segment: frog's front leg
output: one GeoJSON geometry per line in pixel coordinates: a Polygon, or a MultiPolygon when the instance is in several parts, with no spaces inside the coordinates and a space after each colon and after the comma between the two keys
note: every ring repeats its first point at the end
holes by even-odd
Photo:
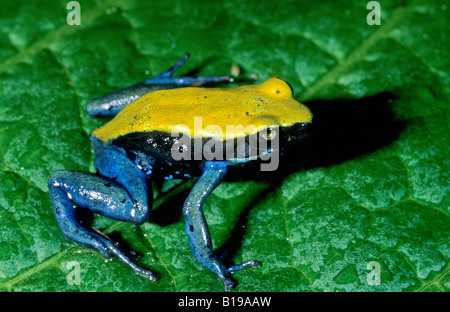
{"type": "Polygon", "coordinates": [[[175,71],[184,64],[190,55],[186,54],[173,66],[166,71],[142,82],[127,88],[99,97],[88,102],[86,109],[88,114],[93,117],[101,117],[114,116],[119,113],[122,109],[135,101],[144,95],[151,92],[159,90],[177,88],[185,86],[209,83],[232,82],[233,78],[229,76],[220,76],[174,77],[172,76],[175,71]]]}
{"type": "Polygon", "coordinates": [[[231,279],[227,278],[227,274],[249,267],[260,267],[259,262],[251,260],[241,264],[226,268],[217,255],[213,251],[211,239],[207,223],[202,208],[204,202],[209,195],[221,181],[227,170],[227,166],[226,162],[205,162],[204,170],[202,175],[194,186],[184,204],[183,209],[183,214],[185,218],[185,227],[191,249],[196,259],[203,265],[214,273],[224,282],[226,291],[235,286],[231,279]]]}
{"type": "Polygon", "coordinates": [[[118,220],[140,224],[148,220],[149,210],[149,200],[145,174],[141,171],[123,154],[116,150],[103,149],[96,154],[95,164],[99,172],[99,176],[86,173],[66,170],[54,172],[49,179],[49,192],[52,205],[59,227],[67,239],[72,240],[82,245],[96,249],[106,258],[116,256],[138,273],[146,274],[153,281],[155,278],[151,271],[141,268],[135,264],[106,237],[100,233],[85,227],[76,220],[76,207],[86,208],[93,212],[118,220]]]}

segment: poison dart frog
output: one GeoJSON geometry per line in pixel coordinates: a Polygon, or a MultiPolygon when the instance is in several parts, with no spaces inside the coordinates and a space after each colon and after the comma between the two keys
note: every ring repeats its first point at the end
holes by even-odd
{"type": "Polygon", "coordinates": [[[226,291],[235,286],[229,274],[248,267],[259,268],[260,262],[252,260],[226,267],[214,252],[208,227],[202,208],[204,202],[226,175],[228,168],[275,153],[280,149],[303,139],[312,120],[312,114],[308,108],[294,99],[290,86],[281,79],[272,78],[261,84],[227,88],[200,87],[198,85],[233,81],[229,76],[173,77],[173,73],[185,62],[189,55],[187,54],[170,69],[139,84],[90,101],[87,105],[87,113],[91,116],[115,116],[108,123],[92,132],[90,138],[95,153],[94,164],[97,172],[93,174],[67,170],[55,171],[49,178],[48,182],[50,199],[57,223],[65,237],[81,245],[93,248],[106,258],[116,256],[135,271],[155,281],[155,276],[152,272],[137,265],[104,234],[79,223],[76,217],[76,209],[81,208],[114,219],[140,225],[148,219],[152,204],[151,181],[158,179],[175,179],[198,178],[184,203],[182,213],[185,219],[185,230],[194,257],[223,281],[226,291]],[[255,147],[249,143],[251,135],[257,135],[260,141],[268,144],[255,147]],[[219,131],[231,126],[234,131],[219,131]],[[243,144],[233,144],[242,139],[243,144]],[[250,155],[250,148],[257,152],[250,155]],[[209,153],[204,152],[209,145],[209,153]]]}

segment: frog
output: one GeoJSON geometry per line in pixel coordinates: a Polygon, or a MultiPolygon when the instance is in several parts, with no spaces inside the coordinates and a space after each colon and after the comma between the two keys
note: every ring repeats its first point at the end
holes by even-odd
{"type": "MultiPolygon", "coordinates": [[[[116,257],[133,270],[153,281],[157,277],[151,270],[139,266],[107,236],[98,230],[84,225],[77,218],[78,208],[116,220],[140,225],[149,220],[153,199],[151,182],[172,179],[197,179],[182,207],[187,238],[193,258],[223,281],[225,290],[233,289],[236,284],[230,274],[246,268],[259,268],[262,264],[256,260],[249,260],[242,263],[226,266],[214,250],[210,233],[203,209],[203,205],[208,197],[223,180],[229,168],[242,166],[251,161],[256,161],[287,146],[294,145],[307,138],[309,126],[312,122],[312,112],[294,98],[291,86],[280,78],[271,78],[260,84],[225,87],[212,87],[213,84],[233,82],[234,78],[229,76],[193,76],[173,77],[174,72],[183,65],[190,54],[186,54],[168,70],[140,83],[91,100],[85,105],[88,116],[112,118],[102,126],[91,131],[90,138],[94,154],[95,174],[72,170],[57,170],[50,175],[48,182],[50,201],[58,225],[65,238],[82,246],[92,248],[106,258],[116,257]],[[180,158],[176,158],[174,153],[185,149],[187,140],[179,145],[182,135],[203,147],[212,142],[229,143],[250,135],[258,135],[267,143],[277,142],[257,149],[260,153],[254,157],[237,157],[236,148],[226,157],[219,157],[221,153],[212,155],[195,155],[192,148],[180,158]],[[237,124],[256,125],[244,131],[227,132],[217,135],[205,130],[209,124],[224,127],[237,124]],[[193,119],[201,117],[204,126],[196,127],[193,119]]],[[[248,156],[248,143],[241,151],[248,156]]]]}

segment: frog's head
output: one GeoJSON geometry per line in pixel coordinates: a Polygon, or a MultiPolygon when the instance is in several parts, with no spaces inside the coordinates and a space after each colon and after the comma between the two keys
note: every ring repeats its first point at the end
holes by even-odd
{"type": "Polygon", "coordinates": [[[249,122],[261,127],[260,136],[270,141],[278,140],[281,149],[288,148],[307,137],[309,125],[312,123],[312,113],[307,107],[296,100],[293,96],[292,88],[283,80],[276,78],[271,78],[264,83],[258,86],[261,92],[267,96],[261,96],[262,100],[261,103],[262,109],[249,122]]]}
{"type": "MultiPolygon", "coordinates": [[[[312,115],[309,109],[294,98],[291,87],[287,83],[280,79],[276,78],[271,78],[262,84],[245,88],[241,94],[243,96],[240,108],[246,110],[245,124],[253,126],[255,130],[252,135],[257,134],[257,141],[249,144],[250,148],[245,150],[252,150],[256,145],[257,156],[249,158],[246,152],[245,155],[248,160],[259,158],[265,160],[279,156],[280,152],[285,149],[297,144],[307,136],[309,126],[312,121],[312,115]]],[[[275,170],[277,166],[272,166],[270,170],[275,170]]]]}

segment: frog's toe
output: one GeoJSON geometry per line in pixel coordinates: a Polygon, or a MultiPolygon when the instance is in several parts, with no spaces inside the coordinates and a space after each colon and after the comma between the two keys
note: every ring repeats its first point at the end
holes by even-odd
{"type": "Polygon", "coordinates": [[[95,243],[95,248],[104,258],[108,259],[113,257],[113,255],[110,251],[107,245],[106,245],[99,241],[100,242],[95,243]]]}
{"type": "Polygon", "coordinates": [[[108,242],[108,252],[111,256],[115,256],[117,257],[123,262],[130,267],[136,272],[140,274],[146,275],[149,279],[153,281],[157,279],[156,278],[154,274],[149,270],[140,267],[134,263],[118,248],[111,242],[108,242]]]}
{"type": "Polygon", "coordinates": [[[151,281],[156,280],[155,275],[149,270],[142,268],[138,266],[129,259],[118,247],[114,245],[114,243],[107,238],[99,234],[95,233],[96,238],[94,247],[101,253],[103,257],[108,258],[115,256],[119,258],[123,262],[130,267],[136,272],[140,274],[146,275],[151,281]]]}
{"type": "Polygon", "coordinates": [[[110,250],[110,246],[114,246],[113,244],[107,236],[101,232],[94,228],[93,229],[93,230],[88,231],[90,238],[90,243],[88,246],[93,248],[97,250],[104,258],[110,258],[114,256],[114,255],[110,250]]]}
{"type": "Polygon", "coordinates": [[[247,261],[238,265],[231,266],[227,268],[227,273],[231,273],[247,268],[259,268],[261,267],[261,263],[257,261],[253,260],[248,260],[250,261],[247,261]]]}

